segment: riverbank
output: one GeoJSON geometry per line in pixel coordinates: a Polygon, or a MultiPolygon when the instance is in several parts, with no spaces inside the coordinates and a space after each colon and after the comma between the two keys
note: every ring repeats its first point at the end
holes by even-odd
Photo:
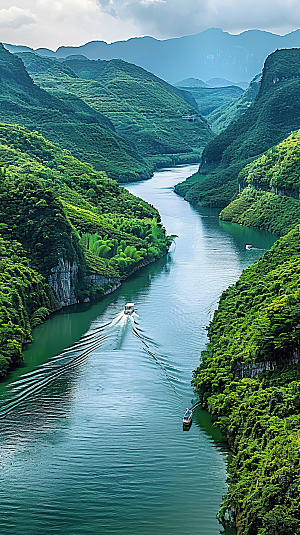
{"type": "Polygon", "coordinates": [[[3,509],[0,517],[7,535],[14,535],[21,530],[28,535],[34,530],[48,535],[64,526],[65,535],[94,535],[100,524],[103,535],[113,532],[152,535],[183,535],[219,535],[220,526],[216,517],[222,497],[226,491],[227,450],[219,430],[214,427],[207,412],[197,408],[190,431],[182,433],[182,415],[194,396],[191,384],[191,372],[199,363],[199,348],[204,350],[207,339],[205,328],[222,292],[237,280],[244,268],[259,259],[263,249],[269,248],[275,239],[272,235],[219,221],[217,210],[197,211],[173,192],[174,184],[191,174],[195,165],[160,171],[149,181],[131,184],[128,189],[159,209],[167,233],[179,236],[169,254],[133,274],[115,292],[100,299],[63,308],[33,330],[34,341],[25,348],[22,367],[11,371],[0,389],[2,403],[6,400],[14,404],[14,410],[0,422],[2,441],[0,445],[3,509]],[[70,365],[65,349],[75,346],[82,337],[89,336],[106,323],[100,348],[94,350],[76,367],[70,365]],[[122,325],[117,320],[126,302],[134,302],[138,314],[136,327],[144,342],[133,333],[130,319],[122,325]],[[244,243],[253,243],[256,248],[246,252],[244,243]],[[194,511],[187,518],[186,510],[194,511]]]}
{"type": "Polygon", "coordinates": [[[223,500],[220,517],[225,525],[227,512],[234,511],[238,535],[283,535],[300,533],[300,505],[298,488],[300,480],[299,434],[300,430],[299,403],[300,381],[299,363],[300,345],[300,285],[299,281],[300,265],[300,230],[299,226],[275,243],[258,263],[245,270],[238,282],[222,294],[218,308],[208,329],[209,342],[206,350],[202,352],[202,362],[195,371],[193,383],[204,407],[215,417],[221,430],[227,438],[229,446],[234,453],[229,466],[229,489],[223,500]]]}

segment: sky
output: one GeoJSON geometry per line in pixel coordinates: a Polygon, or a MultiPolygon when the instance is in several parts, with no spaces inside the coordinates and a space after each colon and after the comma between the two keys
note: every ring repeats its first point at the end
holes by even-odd
{"type": "Polygon", "coordinates": [[[108,42],[127,39],[138,36],[150,35],[159,39],[164,39],[199,33],[208,28],[217,27],[234,34],[250,29],[260,29],[283,35],[300,27],[300,0],[95,0],[0,0],[0,42],[29,46],[33,48],[44,47],[55,50],[60,46],[77,46],[93,40],[102,40],[108,42]]]}

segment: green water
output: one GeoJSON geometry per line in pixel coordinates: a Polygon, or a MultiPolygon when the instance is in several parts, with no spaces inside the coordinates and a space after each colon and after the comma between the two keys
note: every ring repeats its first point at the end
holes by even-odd
{"type": "Polygon", "coordinates": [[[158,207],[168,232],[179,236],[167,257],[135,274],[115,293],[98,302],[73,306],[54,315],[34,332],[34,342],[26,348],[24,368],[13,371],[1,389],[3,415],[7,408],[13,409],[0,420],[1,533],[8,535],[85,535],[131,534],[137,535],[218,535],[221,530],[216,518],[222,495],[226,490],[226,449],[219,432],[212,424],[209,415],[200,409],[195,410],[192,428],[183,433],[181,421],[184,412],[195,397],[190,385],[193,369],[198,365],[200,354],[206,343],[206,326],[211,318],[221,292],[238,278],[242,270],[257,259],[276,239],[270,234],[219,222],[216,210],[197,211],[173,192],[172,186],[194,172],[194,166],[157,172],[150,181],[129,185],[128,189],[158,207]],[[96,340],[95,349],[82,358],[83,349],[76,354],[76,347],[60,356],[61,352],[88,333],[97,333],[84,344],[85,350],[96,340]],[[138,316],[132,320],[121,315],[124,303],[134,301],[138,316]],[[255,245],[251,252],[245,249],[246,242],[255,245]]]}

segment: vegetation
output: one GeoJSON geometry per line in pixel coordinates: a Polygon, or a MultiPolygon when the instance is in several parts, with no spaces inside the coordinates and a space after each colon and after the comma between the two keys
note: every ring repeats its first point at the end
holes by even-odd
{"type": "Polygon", "coordinates": [[[194,97],[198,105],[200,113],[208,119],[209,114],[221,107],[225,106],[233,100],[240,98],[244,94],[244,90],[237,86],[218,87],[214,88],[204,87],[184,87],[184,89],[188,90],[194,97]]]}
{"type": "Polygon", "coordinates": [[[46,282],[61,258],[78,267],[78,277],[72,282],[78,301],[104,294],[106,287],[91,287],[89,276],[94,275],[124,279],[135,269],[160,257],[167,252],[172,238],[167,237],[161,224],[159,214],[155,208],[144,201],[135,197],[112,180],[103,172],[96,171],[90,164],[80,162],[67,151],[47,141],[38,133],[29,131],[18,125],[0,124],[0,232],[2,236],[0,242],[1,280],[0,305],[1,315],[0,376],[5,373],[10,363],[17,363],[21,356],[21,344],[30,337],[30,329],[51,311],[60,306],[46,282]]]}
{"type": "Polygon", "coordinates": [[[22,343],[31,339],[31,329],[46,318],[48,314],[59,306],[50,288],[46,283],[44,277],[31,267],[25,252],[17,241],[7,241],[0,238],[0,334],[0,377],[4,377],[10,366],[19,364],[22,359],[22,343]]]}
{"type": "Polygon", "coordinates": [[[299,447],[300,425],[300,374],[299,370],[300,332],[300,227],[298,226],[284,237],[277,241],[271,250],[266,253],[259,262],[244,271],[239,281],[222,294],[219,306],[208,329],[209,343],[202,355],[202,362],[194,374],[193,384],[203,404],[216,418],[222,432],[226,435],[233,455],[229,468],[229,490],[223,501],[220,517],[224,520],[227,509],[235,511],[238,535],[296,535],[300,533],[300,506],[299,499],[300,477],[300,451],[299,447]]]}
{"type": "Polygon", "coordinates": [[[121,60],[95,61],[82,57],[70,57],[63,61],[54,60],[29,53],[19,54],[28,72],[39,85],[53,95],[62,98],[66,95],[79,97],[91,108],[104,115],[114,126],[117,133],[134,145],[138,152],[148,163],[151,169],[160,165],[199,161],[203,149],[208,140],[212,138],[212,134],[206,122],[199,113],[196,102],[190,93],[172,86],[141,68],[121,60]],[[196,122],[183,121],[182,116],[191,113],[198,115],[196,122]]]}
{"type": "Polygon", "coordinates": [[[299,199],[300,187],[300,130],[293,133],[280,144],[270,149],[258,159],[251,163],[242,170],[238,177],[240,188],[244,188],[242,192],[235,200],[222,210],[220,215],[221,219],[235,222],[244,225],[264,229],[281,235],[285,234],[300,222],[300,203],[299,199]]]}
{"type": "Polygon", "coordinates": [[[210,112],[206,118],[212,130],[215,134],[219,134],[225,130],[229,125],[231,123],[236,120],[248,110],[256,99],[259,89],[262,75],[259,72],[250,83],[249,87],[239,96],[210,112]]]}
{"type": "Polygon", "coordinates": [[[300,49],[291,49],[289,50],[278,50],[267,58],[264,66],[260,88],[256,99],[243,115],[233,122],[221,133],[208,143],[203,153],[200,171],[195,178],[193,184],[177,185],[176,191],[192,202],[203,205],[224,207],[235,198],[238,192],[238,175],[242,168],[274,145],[280,142],[294,130],[299,129],[300,123],[299,93],[300,87],[300,49]]]}
{"type": "Polygon", "coordinates": [[[0,120],[6,123],[23,125],[33,131],[37,130],[48,139],[71,151],[74,156],[93,165],[99,171],[104,170],[113,178],[121,182],[132,181],[151,177],[152,169],[138,153],[135,147],[126,139],[116,133],[113,125],[103,114],[91,108],[74,95],[68,95],[64,94],[62,98],[52,95],[36,86],[27,73],[21,60],[16,56],[11,54],[0,45],[0,120]]]}

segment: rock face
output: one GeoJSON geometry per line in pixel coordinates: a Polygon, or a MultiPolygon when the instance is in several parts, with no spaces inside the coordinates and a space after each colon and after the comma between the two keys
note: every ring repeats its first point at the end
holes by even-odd
{"type": "MultiPolygon", "coordinates": [[[[51,273],[48,278],[48,283],[53,290],[58,301],[62,307],[71,305],[79,302],[75,286],[75,282],[78,281],[78,266],[76,262],[71,263],[62,257],[60,257],[58,261],[58,265],[51,269],[51,273]]],[[[109,294],[115,291],[121,284],[121,279],[117,277],[108,278],[99,274],[95,273],[84,277],[84,285],[91,297],[85,297],[84,302],[88,302],[93,298],[109,294]]],[[[155,258],[148,260],[142,260],[136,264],[127,276],[128,276],[143,267],[155,261],[155,258]]]]}
{"type": "MultiPolygon", "coordinates": [[[[79,300],[76,294],[75,285],[75,281],[78,281],[78,266],[76,262],[71,263],[62,257],[60,257],[58,261],[58,265],[51,269],[51,273],[48,278],[48,283],[54,291],[57,299],[62,307],[78,303],[79,300]]],[[[101,275],[95,273],[84,278],[85,287],[92,290],[94,289],[99,291],[101,295],[106,295],[115,291],[120,286],[121,282],[119,278],[107,278],[101,275]]],[[[88,296],[84,301],[87,302],[91,300],[88,296]]]]}
{"type": "Polygon", "coordinates": [[[251,365],[240,365],[237,369],[235,375],[237,379],[249,378],[254,379],[259,373],[267,371],[273,370],[279,365],[290,365],[299,364],[300,358],[300,349],[296,347],[291,355],[281,355],[280,359],[272,361],[255,362],[251,365]]]}
{"type": "MultiPolygon", "coordinates": [[[[102,275],[96,274],[96,273],[85,277],[85,282],[88,288],[95,288],[99,290],[101,289],[101,294],[106,295],[111,293],[115,291],[121,284],[120,278],[107,278],[102,275]]],[[[88,302],[91,300],[87,298],[83,301],[88,302]]]]}
{"type": "Polygon", "coordinates": [[[74,286],[74,280],[77,280],[78,276],[78,266],[76,262],[72,263],[72,264],[68,261],[61,257],[60,257],[58,261],[58,265],[51,269],[51,273],[48,278],[48,283],[52,288],[58,300],[62,307],[71,305],[77,303],[78,299],[76,297],[74,286]]]}

